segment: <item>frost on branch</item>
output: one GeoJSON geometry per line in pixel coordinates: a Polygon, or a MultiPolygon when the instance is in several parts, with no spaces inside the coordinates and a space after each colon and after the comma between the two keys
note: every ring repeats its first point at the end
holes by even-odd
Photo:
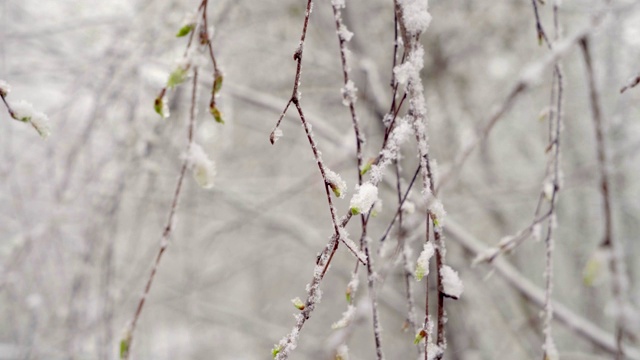
{"type": "Polygon", "coordinates": [[[355,103],[357,100],[357,89],[354,84],[353,81],[349,80],[345,86],[341,89],[341,91],[343,98],[343,105],[348,106],[355,103]]]}
{"type": "Polygon", "coordinates": [[[339,8],[345,8],[345,0],[331,0],[332,6],[339,8]]]}
{"type": "Polygon", "coordinates": [[[462,293],[464,288],[463,284],[459,277],[457,272],[450,267],[445,264],[441,269],[443,293],[446,296],[454,299],[458,299],[462,293]]]}
{"type": "Polygon", "coordinates": [[[408,59],[400,65],[396,66],[393,70],[397,80],[399,84],[404,85],[412,81],[415,84],[420,83],[420,72],[424,66],[424,50],[422,47],[418,47],[410,52],[408,59]]]}
{"type": "Polygon", "coordinates": [[[363,184],[357,189],[357,193],[352,197],[350,204],[350,209],[352,214],[355,215],[368,212],[372,206],[378,198],[378,188],[374,185],[369,182],[363,184]]]}
{"type": "Polygon", "coordinates": [[[200,145],[193,142],[189,148],[189,151],[186,157],[195,179],[200,186],[206,189],[211,189],[214,185],[214,180],[216,173],[215,163],[209,158],[200,145]]]}
{"type": "Polygon", "coordinates": [[[343,344],[344,345],[339,346],[336,353],[336,360],[349,360],[348,349],[347,345],[343,344]]]}
{"type": "Polygon", "coordinates": [[[335,195],[339,198],[344,198],[347,188],[346,182],[342,179],[340,175],[325,167],[325,174],[328,184],[335,195]]]}
{"type": "Polygon", "coordinates": [[[278,128],[274,130],[273,131],[270,136],[270,140],[271,144],[275,144],[283,135],[283,133],[281,129],[278,128]]]}
{"type": "Polygon", "coordinates": [[[331,328],[335,330],[336,329],[344,328],[348,326],[351,322],[354,317],[356,308],[352,305],[349,305],[346,311],[342,314],[342,318],[338,321],[332,324],[331,328]]]}
{"type": "Polygon", "coordinates": [[[364,264],[366,264],[368,259],[365,253],[349,238],[349,233],[342,227],[338,227],[340,239],[355,256],[358,260],[364,264]]]}
{"type": "Polygon", "coordinates": [[[446,212],[440,200],[434,197],[432,197],[429,206],[429,210],[434,216],[434,222],[435,222],[437,226],[442,226],[446,215],[446,212]]]}
{"type": "Polygon", "coordinates": [[[428,27],[432,19],[432,18],[428,11],[428,0],[399,0],[399,4],[401,5],[403,12],[402,11],[404,24],[408,33],[412,35],[417,35],[425,31],[428,27]]]}
{"type": "Polygon", "coordinates": [[[35,110],[31,104],[22,100],[10,106],[12,111],[14,119],[24,122],[29,123],[33,126],[42,138],[46,138],[50,135],[49,120],[47,116],[43,113],[35,110]]]}
{"type": "Polygon", "coordinates": [[[298,297],[291,299],[291,301],[296,308],[300,310],[304,310],[305,306],[303,301],[298,297]]]}
{"type": "Polygon", "coordinates": [[[543,349],[545,353],[545,360],[558,360],[560,359],[558,351],[554,342],[551,337],[548,337],[543,346],[543,349]]]}
{"type": "Polygon", "coordinates": [[[11,88],[9,84],[5,81],[1,79],[0,80],[0,95],[4,97],[5,96],[11,91],[11,88]]]}
{"type": "Polygon", "coordinates": [[[394,160],[398,158],[398,156],[401,144],[412,134],[412,129],[410,125],[406,120],[402,119],[394,129],[384,149],[380,153],[380,158],[377,164],[371,166],[371,182],[375,184],[379,183],[382,180],[384,168],[390,164],[394,160]]]}
{"type": "Polygon", "coordinates": [[[354,272],[352,275],[352,279],[350,281],[347,286],[346,295],[346,299],[348,303],[351,303],[352,301],[353,296],[356,292],[359,284],[359,280],[357,276],[357,273],[354,272]]]}
{"type": "Polygon", "coordinates": [[[424,248],[419,257],[417,261],[415,270],[414,275],[416,280],[420,281],[424,276],[428,276],[429,272],[429,262],[430,258],[434,255],[435,250],[431,242],[429,242],[424,245],[424,248]]]}
{"type": "Polygon", "coordinates": [[[344,24],[341,24],[339,30],[337,31],[339,36],[341,40],[348,42],[350,41],[354,34],[350,31],[348,29],[344,24]]]}

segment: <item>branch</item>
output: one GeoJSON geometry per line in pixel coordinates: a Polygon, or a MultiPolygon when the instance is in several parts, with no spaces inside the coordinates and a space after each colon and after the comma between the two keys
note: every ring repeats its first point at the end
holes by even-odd
{"type": "MultiPolygon", "coordinates": [[[[169,238],[173,229],[174,218],[178,205],[181,193],[183,182],[187,168],[189,164],[189,158],[185,157],[181,168],[167,220],[161,237],[160,246],[149,277],[147,281],[142,295],[138,302],[133,318],[125,332],[120,344],[120,357],[123,359],[129,359],[131,347],[133,342],[135,329],[141,314],[161,260],[169,244],[169,238]]],[[[188,141],[187,150],[193,146],[193,137],[196,113],[195,115],[198,72],[195,67],[193,78],[191,106],[188,129],[188,141]]]]}
{"type": "Polygon", "coordinates": [[[616,352],[615,359],[620,360],[624,358],[624,353],[622,343],[624,331],[624,309],[625,303],[623,291],[624,292],[625,275],[623,271],[623,261],[620,255],[617,242],[613,236],[613,221],[609,180],[607,170],[607,159],[604,129],[604,121],[602,114],[589,46],[588,38],[585,37],[580,43],[587,71],[587,76],[589,88],[590,101],[596,137],[598,162],[600,175],[600,185],[603,204],[604,226],[604,235],[600,247],[606,249],[610,253],[609,260],[609,266],[613,277],[612,284],[612,293],[618,307],[618,311],[615,316],[616,338],[616,352]]]}
{"type": "MultiPolygon", "coordinates": [[[[599,348],[611,354],[616,354],[617,348],[613,335],[603,330],[566,306],[553,300],[554,318],[578,335],[599,348]]],[[[504,259],[501,258],[491,263],[492,268],[499,274],[517,291],[528,300],[540,307],[544,306],[545,296],[544,291],[535,285],[504,259]]],[[[456,222],[449,217],[445,233],[450,239],[459,243],[462,247],[476,255],[479,255],[487,250],[487,246],[465,230],[456,222]]],[[[640,360],[640,351],[633,348],[627,348],[625,354],[629,360],[640,360]]]]}

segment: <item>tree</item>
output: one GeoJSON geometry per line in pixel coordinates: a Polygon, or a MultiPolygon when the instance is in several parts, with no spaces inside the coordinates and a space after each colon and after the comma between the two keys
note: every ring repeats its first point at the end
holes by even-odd
{"type": "Polygon", "coordinates": [[[467,1],[431,2],[424,0],[368,1],[145,1],[44,3],[28,1],[2,3],[0,90],[5,108],[0,123],[2,197],[0,288],[0,358],[233,358],[362,358],[486,359],[505,358],[639,358],[636,266],[638,145],[637,110],[639,5],[633,1],[471,3],[467,1]],[[30,124],[46,141],[15,119],[30,124]]]}

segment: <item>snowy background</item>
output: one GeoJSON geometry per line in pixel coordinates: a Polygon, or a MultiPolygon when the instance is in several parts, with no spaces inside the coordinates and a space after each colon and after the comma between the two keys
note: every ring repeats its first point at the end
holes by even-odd
{"type": "MultiPolygon", "coordinates": [[[[185,150],[191,87],[184,85],[169,94],[171,117],[161,120],[152,106],[187,41],[174,36],[185,14],[198,6],[198,1],[1,0],[0,9],[0,78],[11,84],[10,100],[25,99],[51,118],[51,136],[43,141],[30,126],[14,121],[0,105],[0,359],[117,359],[119,342],[131,319],[156,255],[185,150]]],[[[268,137],[291,93],[296,64],[292,56],[299,42],[306,2],[301,0],[251,1],[210,1],[209,19],[215,26],[213,44],[225,79],[218,101],[226,123],[220,126],[207,112],[211,65],[204,70],[195,137],[218,167],[213,190],[204,190],[188,175],[170,241],[134,336],[133,359],[271,359],[271,349],[294,325],[292,298],[304,296],[318,254],[333,233],[321,177],[296,113],[290,110],[282,125],[283,137],[272,147],[268,137]]],[[[425,68],[421,71],[430,118],[429,133],[431,153],[443,173],[506,97],[526,65],[542,60],[550,51],[538,43],[531,1],[432,0],[428,8],[434,20],[420,39],[425,48],[425,68]]],[[[547,69],[538,84],[521,96],[439,195],[448,215],[443,227],[465,231],[476,242],[490,246],[530,225],[545,176],[548,124],[542,115],[549,104],[552,73],[547,69]]],[[[597,254],[604,227],[595,139],[584,61],[577,45],[562,58],[565,77],[564,122],[561,164],[565,180],[558,199],[553,299],[613,337],[615,307],[605,258],[593,284],[585,284],[585,267],[597,254]]],[[[606,128],[614,234],[625,260],[628,279],[625,345],[633,348],[640,340],[639,287],[640,221],[640,88],[618,91],[640,72],[640,5],[620,0],[590,38],[606,128]]],[[[541,359],[542,310],[490,265],[470,266],[476,254],[460,244],[460,237],[447,233],[447,263],[460,272],[465,288],[459,301],[447,300],[447,359],[541,359]]],[[[302,101],[327,166],[341,175],[349,187],[345,199],[334,199],[340,215],[346,213],[357,179],[353,127],[341,95],[342,74],[333,14],[328,0],[318,0],[311,18],[303,62],[302,101]]],[[[352,78],[358,90],[357,110],[366,139],[364,159],[376,156],[384,134],[382,119],[392,99],[389,84],[393,57],[394,17],[392,0],[347,1],[343,19],[352,33],[352,78]]],[[[323,299],[302,331],[293,359],[329,359],[326,343],[334,332],[331,327],[346,309],[345,290],[355,263],[352,255],[341,246],[322,284],[323,299]]],[[[378,293],[386,359],[414,359],[417,355],[413,330],[403,331],[407,310],[402,266],[375,254],[377,267],[390,266],[378,293]]],[[[503,258],[519,276],[544,291],[545,245],[530,239],[503,258]]],[[[560,321],[553,324],[554,337],[562,359],[611,359],[612,355],[560,321]]],[[[395,174],[390,166],[379,189],[384,208],[368,227],[374,252],[396,209],[395,174]]],[[[564,36],[584,28],[604,1],[564,0],[559,11],[564,36]]],[[[374,359],[372,317],[368,309],[348,343],[351,359],[374,359]]],[[[417,204],[415,213],[405,219],[415,262],[424,242],[424,209],[418,186],[409,198],[417,204]]],[[[408,142],[401,163],[406,187],[417,165],[415,143],[408,142]]],[[[551,4],[539,5],[543,23],[552,34],[551,4]]],[[[424,283],[415,282],[418,312],[424,311],[424,283]]],[[[346,229],[358,240],[360,231],[354,220],[346,229]]],[[[362,271],[359,299],[366,299],[366,282],[362,271]]],[[[396,231],[387,241],[394,250],[396,231]]]]}

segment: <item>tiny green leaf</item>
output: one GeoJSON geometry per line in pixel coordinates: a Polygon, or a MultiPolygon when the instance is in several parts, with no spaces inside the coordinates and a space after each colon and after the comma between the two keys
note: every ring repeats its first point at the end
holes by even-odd
{"type": "Polygon", "coordinates": [[[425,274],[425,268],[421,265],[418,263],[416,267],[415,273],[415,277],[417,281],[421,281],[425,274]]]}
{"type": "Polygon", "coordinates": [[[542,46],[543,44],[543,33],[540,31],[538,31],[538,42],[539,46],[542,46]]]}
{"type": "Polygon", "coordinates": [[[368,163],[364,165],[360,172],[360,175],[365,175],[371,168],[371,162],[368,162],[368,163]]]}
{"type": "Polygon", "coordinates": [[[162,97],[159,97],[155,99],[154,104],[154,108],[155,112],[159,114],[160,116],[164,117],[163,110],[163,106],[164,106],[162,97]]]}
{"type": "Polygon", "coordinates": [[[305,305],[299,297],[297,297],[291,300],[294,306],[299,310],[303,310],[305,309],[305,305]]]}
{"type": "Polygon", "coordinates": [[[332,183],[329,184],[329,185],[331,188],[336,197],[340,198],[342,194],[340,188],[334,184],[332,183]]]}
{"type": "Polygon", "coordinates": [[[426,336],[427,335],[425,330],[423,329],[417,334],[414,340],[414,344],[419,344],[421,340],[425,338],[426,336]]]}
{"type": "Polygon", "coordinates": [[[214,95],[218,93],[221,90],[223,82],[223,77],[222,75],[218,73],[215,77],[213,87],[213,93],[214,95]]]}
{"type": "Polygon", "coordinates": [[[586,286],[593,286],[600,274],[602,269],[602,263],[599,259],[594,256],[592,256],[587,263],[583,271],[583,280],[586,286]]]}
{"type": "Polygon", "coordinates": [[[224,120],[222,118],[221,112],[219,111],[215,105],[214,104],[211,108],[210,106],[210,112],[214,117],[215,121],[219,123],[224,124],[224,120]]]}
{"type": "Polygon", "coordinates": [[[272,350],[272,355],[274,359],[275,359],[278,354],[279,354],[282,349],[280,345],[276,345],[272,350]]]}
{"type": "Polygon", "coordinates": [[[178,85],[185,81],[187,77],[187,69],[181,67],[177,67],[169,76],[169,78],[167,82],[167,87],[172,88],[173,88],[178,85]]]}
{"type": "Polygon", "coordinates": [[[352,215],[356,215],[360,214],[360,209],[356,207],[352,207],[350,210],[352,215]]]}
{"type": "Polygon", "coordinates": [[[121,340],[120,345],[120,359],[124,359],[127,357],[129,350],[130,342],[130,338],[126,338],[126,339],[121,340]]]}
{"type": "Polygon", "coordinates": [[[176,33],[176,37],[183,37],[187,35],[194,29],[194,25],[192,24],[187,24],[180,28],[177,34],[176,33]]]}

